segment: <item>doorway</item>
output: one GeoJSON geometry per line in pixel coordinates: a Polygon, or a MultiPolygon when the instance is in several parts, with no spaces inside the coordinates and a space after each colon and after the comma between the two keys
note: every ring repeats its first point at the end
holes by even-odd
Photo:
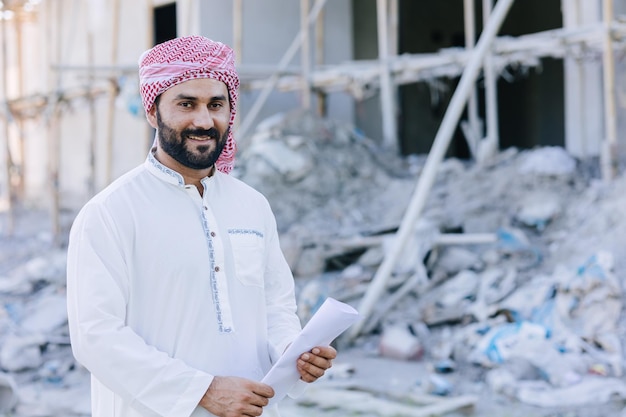
{"type": "Polygon", "coordinates": [[[177,20],[176,3],[172,3],[161,6],[155,7],[153,15],[154,39],[153,40],[155,45],[175,38],[177,35],[177,20]]]}

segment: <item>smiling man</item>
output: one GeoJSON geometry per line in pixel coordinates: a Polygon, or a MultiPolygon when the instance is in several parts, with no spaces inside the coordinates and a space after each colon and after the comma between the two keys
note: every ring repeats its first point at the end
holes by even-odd
{"type": "MultiPolygon", "coordinates": [[[[278,416],[278,408],[266,405],[274,393],[272,387],[259,382],[300,330],[295,301],[293,277],[280,249],[275,218],[265,197],[231,175],[236,147],[232,133],[239,81],[234,66],[232,50],[223,44],[200,36],[172,39],[145,52],[140,59],[140,87],[147,120],[156,130],[156,141],[143,164],[113,182],[84,206],[75,220],[69,237],[67,278],[68,315],[72,348],[77,360],[92,373],[92,417],[185,416],[278,416]]],[[[295,364],[303,382],[314,382],[330,367],[337,352],[328,345],[303,352],[295,364]]]]}
{"type": "Polygon", "coordinates": [[[202,195],[203,189],[199,179],[209,176],[228,140],[230,129],[229,123],[230,109],[227,88],[223,82],[207,78],[190,80],[172,87],[164,92],[147,114],[148,121],[157,131],[158,144],[155,154],[156,159],[171,168],[182,174],[186,181],[196,186],[202,195]],[[163,114],[167,117],[165,121],[163,114]]]}

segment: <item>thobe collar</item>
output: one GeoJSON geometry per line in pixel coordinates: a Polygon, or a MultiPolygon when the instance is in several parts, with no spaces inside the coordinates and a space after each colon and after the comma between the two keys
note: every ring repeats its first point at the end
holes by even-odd
{"type": "MultiPolygon", "coordinates": [[[[147,170],[158,178],[168,183],[182,187],[185,187],[184,177],[176,171],[167,167],[157,160],[155,156],[156,147],[153,147],[148,154],[148,155],[144,164],[147,170]]],[[[201,182],[206,190],[209,180],[219,174],[220,170],[214,169],[212,175],[202,178],[201,182]]]]}

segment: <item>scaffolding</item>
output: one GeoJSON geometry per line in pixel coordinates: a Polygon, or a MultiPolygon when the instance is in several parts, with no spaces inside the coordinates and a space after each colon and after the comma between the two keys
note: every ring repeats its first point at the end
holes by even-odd
{"type": "MultiPolygon", "coordinates": [[[[367,318],[386,283],[399,251],[420,214],[433,181],[437,166],[447,150],[454,129],[461,123],[472,156],[479,164],[489,159],[498,150],[497,77],[511,64],[527,67],[538,66],[543,58],[585,58],[591,50],[602,60],[604,73],[605,137],[602,142],[602,176],[609,181],[616,173],[617,132],[616,127],[614,52],[624,44],[626,26],[614,18],[612,0],[594,0],[602,5],[603,21],[598,24],[575,28],[563,28],[513,37],[497,37],[498,31],[515,0],[465,0],[463,1],[466,47],[445,49],[435,53],[398,55],[398,0],[376,0],[378,59],[325,66],[322,61],[324,32],[323,17],[326,0],[300,0],[300,30],[275,68],[257,67],[241,62],[243,35],[243,1],[235,0],[233,4],[233,45],[239,66],[243,90],[258,91],[255,102],[236,129],[239,140],[244,142],[255,124],[260,110],[273,91],[300,92],[302,108],[311,108],[313,95],[317,97],[317,112],[324,115],[327,95],[339,92],[348,94],[358,100],[379,95],[384,147],[397,150],[396,91],[399,86],[422,81],[460,77],[460,81],[437,133],[424,170],[416,186],[415,193],[395,240],[394,248],[382,264],[361,305],[362,314],[367,318]],[[478,115],[476,77],[484,73],[486,118],[483,124],[478,115]],[[473,8],[481,1],[484,25],[477,43],[472,42],[478,30],[473,8]],[[289,66],[300,51],[300,66],[294,69],[289,66]],[[461,121],[461,112],[467,108],[467,121],[461,121]]],[[[59,233],[59,120],[62,116],[65,103],[75,100],[88,100],[91,118],[89,192],[95,194],[94,163],[95,101],[107,98],[108,102],[106,134],[106,183],[111,180],[113,126],[115,122],[114,101],[120,90],[119,77],[137,73],[137,67],[117,65],[121,1],[111,0],[107,3],[113,11],[111,26],[112,39],[109,66],[96,66],[91,59],[82,66],[63,65],[58,35],[55,43],[50,41],[51,51],[56,55],[50,72],[48,92],[9,98],[7,92],[6,13],[36,6],[36,2],[23,0],[2,2],[2,22],[3,101],[2,112],[6,158],[4,170],[9,185],[5,196],[8,219],[7,234],[13,233],[13,207],[23,183],[23,167],[15,161],[25,162],[24,150],[11,150],[9,144],[9,126],[29,118],[44,117],[50,145],[49,174],[54,234],[59,233]],[[73,73],[87,74],[88,83],[80,87],[64,87],[61,75],[73,73]]],[[[50,20],[62,11],[47,7],[50,20]]],[[[195,9],[186,3],[189,22],[195,9]]],[[[361,324],[352,329],[353,338],[361,329],[361,324]]]]}

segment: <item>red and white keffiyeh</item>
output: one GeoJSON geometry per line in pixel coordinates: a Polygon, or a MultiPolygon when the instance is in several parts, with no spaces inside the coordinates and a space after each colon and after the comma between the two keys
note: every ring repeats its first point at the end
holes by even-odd
{"type": "Polygon", "coordinates": [[[225,146],[216,164],[216,168],[227,174],[233,169],[236,144],[232,133],[238,95],[239,79],[235,69],[234,60],[234,54],[231,48],[224,44],[201,36],[189,36],[173,39],[157,45],[142,54],[139,60],[139,69],[140,91],[145,111],[149,112],[154,104],[155,98],[168,89],[178,84],[192,79],[203,78],[210,78],[224,82],[228,89],[230,104],[230,132],[225,146]]]}

